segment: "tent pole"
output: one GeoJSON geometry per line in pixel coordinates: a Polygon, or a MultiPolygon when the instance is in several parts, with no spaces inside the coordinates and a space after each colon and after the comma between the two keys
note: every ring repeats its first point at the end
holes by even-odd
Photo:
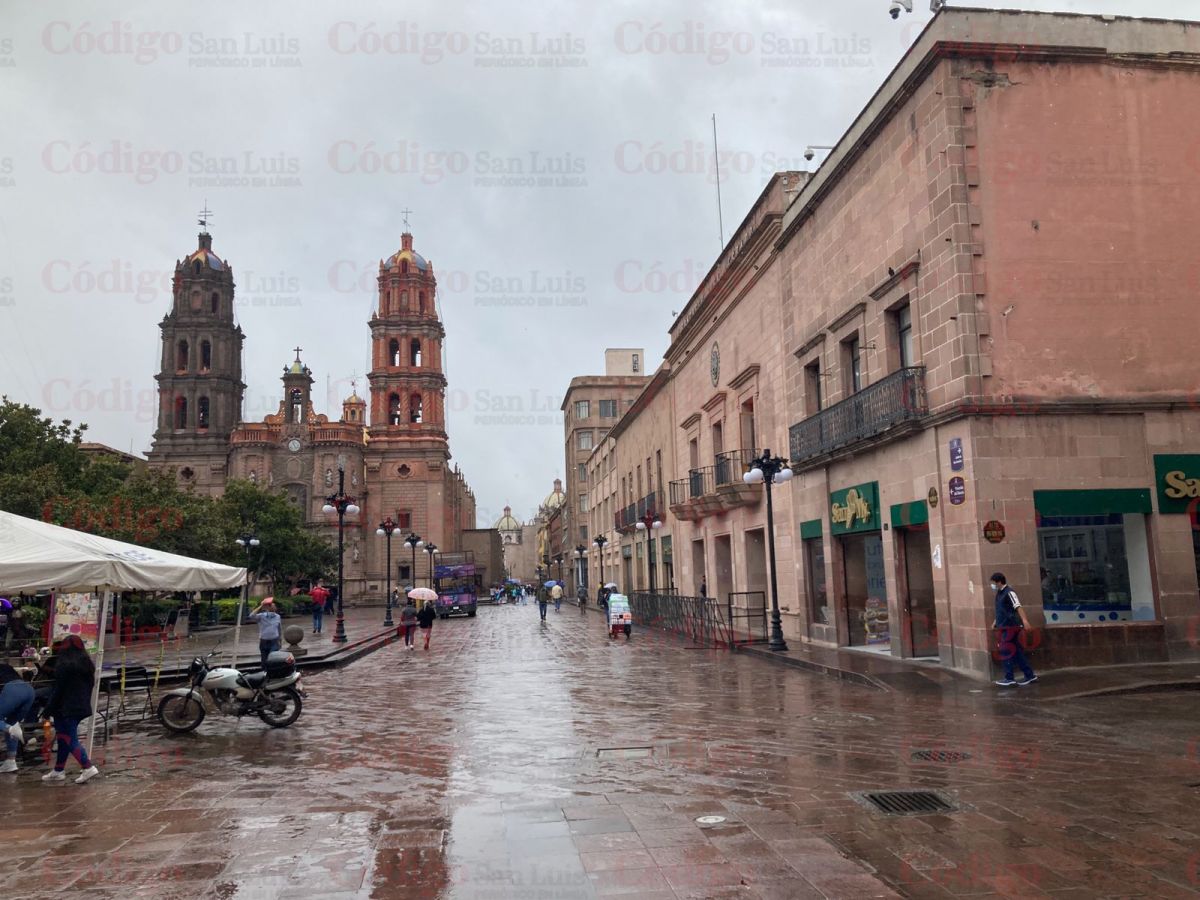
{"type": "Polygon", "coordinates": [[[87,749],[88,757],[92,756],[96,724],[99,719],[98,708],[98,702],[104,655],[104,648],[109,602],[112,592],[107,590],[102,593],[101,599],[95,668],[96,669],[91,699],[92,711],[92,720],[89,727],[87,749]]]}
{"type": "Polygon", "coordinates": [[[233,669],[237,670],[238,658],[238,650],[240,643],[240,631],[246,603],[249,583],[247,578],[243,585],[243,589],[239,598],[239,602],[236,619],[232,666],[233,669]]]}

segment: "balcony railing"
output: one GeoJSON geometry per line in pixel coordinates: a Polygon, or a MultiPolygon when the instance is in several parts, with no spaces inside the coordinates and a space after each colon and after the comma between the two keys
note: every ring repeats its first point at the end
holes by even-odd
{"type": "Polygon", "coordinates": [[[748,471],[753,461],[760,455],[761,451],[751,448],[728,451],[716,455],[714,470],[715,485],[735,483],[740,484],[744,473],[748,471]]]}
{"type": "Polygon", "coordinates": [[[614,526],[619,531],[634,529],[640,517],[650,514],[661,518],[664,514],[660,492],[655,491],[645,496],[635,503],[625,507],[614,514],[614,526]]]}
{"type": "Polygon", "coordinates": [[[871,438],[902,424],[915,422],[927,414],[928,407],[924,383],[924,366],[901,369],[829,408],[813,415],[792,426],[789,431],[790,457],[794,463],[820,456],[871,438]]]}
{"type": "Polygon", "coordinates": [[[631,504],[614,513],[614,527],[619,531],[628,529],[633,527],[637,517],[636,504],[631,504]]]}
{"type": "Polygon", "coordinates": [[[687,499],[699,499],[715,491],[715,482],[714,471],[715,467],[710,466],[691,470],[687,479],[688,487],[687,499]]]}

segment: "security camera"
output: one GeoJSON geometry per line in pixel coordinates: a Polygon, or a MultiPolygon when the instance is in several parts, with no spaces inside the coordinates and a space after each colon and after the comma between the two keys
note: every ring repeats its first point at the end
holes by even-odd
{"type": "Polygon", "coordinates": [[[815,157],[815,152],[811,147],[805,150],[803,155],[805,160],[810,161],[815,157]]]}
{"type": "Polygon", "coordinates": [[[894,20],[898,18],[901,11],[911,13],[913,9],[912,0],[892,0],[889,10],[890,15],[894,20]]]}

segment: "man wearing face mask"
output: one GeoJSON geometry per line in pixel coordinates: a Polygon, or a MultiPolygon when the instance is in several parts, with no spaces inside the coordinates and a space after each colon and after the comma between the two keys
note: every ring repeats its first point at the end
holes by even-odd
{"type": "Polygon", "coordinates": [[[1030,629],[1028,617],[1016,594],[1008,585],[1004,574],[998,572],[991,575],[991,588],[995,595],[995,623],[998,652],[1004,668],[1004,677],[994,683],[1000,686],[1029,685],[1038,680],[1023,652],[1021,645],[1022,629],[1030,629]],[[1019,666],[1026,677],[1020,681],[1014,680],[1014,665],[1019,666]]]}

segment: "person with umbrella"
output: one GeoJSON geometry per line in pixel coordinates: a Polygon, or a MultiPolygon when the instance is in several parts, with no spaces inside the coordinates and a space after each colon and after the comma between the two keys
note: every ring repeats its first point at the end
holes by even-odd
{"type": "Polygon", "coordinates": [[[418,612],[413,595],[414,591],[409,591],[406,597],[406,602],[401,611],[401,623],[400,627],[403,635],[405,648],[410,651],[415,649],[413,639],[417,624],[418,612]]]}
{"type": "Polygon", "coordinates": [[[417,615],[418,626],[424,633],[424,638],[423,647],[425,651],[429,650],[433,622],[437,617],[437,613],[432,599],[425,599],[422,607],[417,615]]]}

